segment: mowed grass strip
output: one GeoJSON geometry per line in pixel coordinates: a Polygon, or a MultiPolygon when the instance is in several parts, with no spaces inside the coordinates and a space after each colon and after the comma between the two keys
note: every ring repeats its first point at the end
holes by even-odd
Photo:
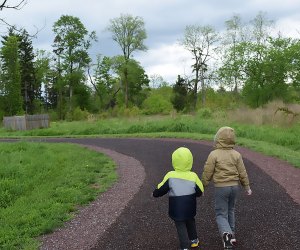
{"type": "Polygon", "coordinates": [[[81,147],[76,145],[66,144],[34,143],[22,142],[16,143],[0,143],[0,154],[1,158],[0,169],[0,249],[37,249],[39,245],[37,237],[50,232],[71,218],[79,205],[82,205],[94,200],[99,193],[103,192],[115,182],[117,178],[114,161],[102,154],[81,147]]]}

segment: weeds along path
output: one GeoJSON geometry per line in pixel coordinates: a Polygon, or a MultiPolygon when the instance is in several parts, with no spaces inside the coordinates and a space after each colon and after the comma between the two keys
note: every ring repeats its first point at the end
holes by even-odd
{"type": "MultiPolygon", "coordinates": [[[[178,249],[178,241],[175,227],[168,216],[168,196],[157,199],[152,198],[151,194],[156,185],[161,181],[166,172],[171,169],[171,154],[178,146],[185,146],[191,149],[194,156],[194,171],[200,175],[207,157],[212,148],[210,144],[188,140],[142,139],[52,139],[51,142],[70,142],[104,148],[114,151],[120,154],[134,158],[144,166],[145,178],[139,190],[126,205],[116,219],[102,234],[97,236],[97,243],[92,247],[80,248],[85,249],[113,250],[122,249],[163,249],[172,250],[178,249]]],[[[268,169],[262,169],[260,165],[268,163],[269,168],[282,169],[276,166],[283,163],[275,159],[252,153],[245,149],[239,148],[245,156],[244,161],[250,178],[253,195],[249,197],[241,193],[238,201],[236,215],[237,223],[237,238],[239,242],[238,249],[267,249],[276,249],[285,250],[297,249],[300,244],[299,229],[300,221],[299,190],[294,190],[296,194],[292,198],[287,192],[286,184],[280,185],[280,177],[278,180],[267,173],[268,169]]],[[[205,190],[205,196],[199,198],[196,219],[198,232],[202,248],[212,250],[222,249],[222,244],[218,233],[214,215],[213,186],[211,185],[205,190]]],[[[120,196],[125,196],[128,191],[135,188],[136,182],[130,182],[128,188],[118,188],[114,190],[116,200],[120,196]]],[[[299,188],[299,169],[296,169],[296,175],[289,182],[298,182],[292,187],[299,188]]],[[[85,235],[77,235],[78,239],[86,237],[85,235]]],[[[284,170],[277,174],[285,176],[284,170]]],[[[59,234],[55,240],[60,240],[59,234]]],[[[64,249],[75,249],[68,247],[64,249]]],[[[286,168],[288,172],[291,168],[286,168]]],[[[134,178],[144,178],[137,176],[134,178]]]]}

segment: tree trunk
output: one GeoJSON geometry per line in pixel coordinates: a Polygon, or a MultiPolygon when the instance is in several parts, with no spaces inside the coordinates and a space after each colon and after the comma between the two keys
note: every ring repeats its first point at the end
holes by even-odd
{"type": "Polygon", "coordinates": [[[204,76],[203,71],[201,71],[201,86],[202,100],[201,98],[202,102],[202,107],[205,107],[206,97],[205,93],[205,89],[204,76]]]}
{"type": "Polygon", "coordinates": [[[127,65],[127,61],[126,63],[124,72],[125,82],[125,107],[128,108],[128,74],[127,65]]]}
{"type": "Polygon", "coordinates": [[[198,98],[197,93],[199,78],[199,71],[200,70],[196,69],[196,75],[194,87],[193,94],[194,94],[193,101],[193,111],[196,111],[197,103],[198,98]]]}

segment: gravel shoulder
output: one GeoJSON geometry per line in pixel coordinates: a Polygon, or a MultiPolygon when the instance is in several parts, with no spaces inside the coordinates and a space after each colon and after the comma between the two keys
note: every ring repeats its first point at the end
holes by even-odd
{"type": "Polygon", "coordinates": [[[76,249],[81,250],[93,248],[96,244],[99,237],[103,234],[110,225],[114,223],[117,218],[121,213],[128,203],[138,191],[144,180],[145,176],[145,172],[143,167],[140,162],[131,157],[121,154],[111,150],[99,147],[86,145],[81,145],[87,148],[103,153],[110,157],[115,161],[117,166],[118,182],[106,192],[100,195],[96,200],[92,202],[86,207],[81,208],[73,219],[66,223],[64,227],[60,228],[51,234],[46,235],[41,238],[42,243],[43,243],[40,249],[47,250],[51,250],[55,249],[59,250],[76,249]]]}
{"type": "MultiPolygon", "coordinates": [[[[145,170],[143,166],[140,162],[133,158],[102,147],[81,145],[103,153],[109,156],[116,162],[119,179],[117,183],[106,192],[102,194],[93,202],[86,207],[80,209],[73,220],[66,223],[64,227],[59,229],[52,233],[41,238],[42,244],[41,249],[45,250],[64,249],[76,249],[80,250],[93,248],[97,243],[97,241],[117,219],[128,203],[135,195],[139,190],[145,178],[145,170]]],[[[286,190],[287,194],[297,203],[300,204],[300,181],[299,170],[284,161],[271,157],[265,156],[242,147],[235,148],[246,158],[269,175],[286,190]]],[[[170,141],[176,141],[187,142],[212,146],[212,142],[180,139],[157,139],[165,142],[170,141]]]]}

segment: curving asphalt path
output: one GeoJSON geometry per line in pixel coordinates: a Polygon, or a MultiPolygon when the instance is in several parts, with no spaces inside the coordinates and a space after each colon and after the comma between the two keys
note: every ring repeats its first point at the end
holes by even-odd
{"type": "MultiPolygon", "coordinates": [[[[205,161],[212,147],[191,142],[139,139],[57,139],[52,142],[69,142],[97,146],[110,149],[135,158],[145,166],[146,178],[140,190],[129,203],[121,215],[99,240],[98,246],[92,250],[145,249],[145,250],[158,249],[172,250],[178,249],[178,242],[175,227],[168,216],[168,196],[157,199],[152,198],[151,194],[156,185],[161,181],[165,173],[171,169],[171,154],[177,147],[184,146],[189,147],[194,156],[194,171],[201,175],[205,161]]],[[[277,249],[284,250],[293,250],[300,249],[300,206],[290,198],[281,186],[250,161],[244,158],[249,177],[252,184],[253,195],[249,197],[241,193],[236,210],[238,249],[242,250],[253,249],[260,250],[264,249],[269,250],[277,249]]],[[[211,184],[205,191],[205,196],[198,199],[198,204],[196,221],[198,234],[201,244],[201,249],[214,250],[222,249],[222,243],[217,231],[213,208],[213,188],[211,184]]]]}

